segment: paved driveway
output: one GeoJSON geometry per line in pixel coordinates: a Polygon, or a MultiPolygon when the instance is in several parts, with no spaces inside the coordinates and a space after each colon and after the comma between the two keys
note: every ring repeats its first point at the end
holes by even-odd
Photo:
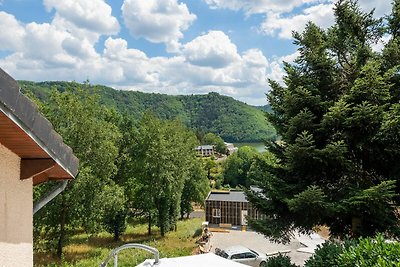
{"type": "Polygon", "coordinates": [[[311,254],[295,251],[302,246],[297,239],[293,239],[289,244],[285,245],[272,242],[265,238],[264,236],[252,231],[243,232],[238,230],[229,230],[229,232],[213,232],[213,235],[211,239],[212,251],[214,252],[216,247],[223,248],[235,245],[242,245],[248,247],[252,249],[266,254],[278,251],[290,250],[290,253],[288,254],[293,262],[299,265],[303,266],[305,260],[309,258],[311,254]]]}

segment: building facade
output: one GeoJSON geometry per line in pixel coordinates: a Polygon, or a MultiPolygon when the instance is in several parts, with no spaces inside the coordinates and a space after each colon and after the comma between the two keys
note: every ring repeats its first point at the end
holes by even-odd
{"type": "Polygon", "coordinates": [[[204,145],[196,147],[196,149],[195,149],[197,153],[201,156],[206,157],[214,155],[214,146],[210,145],[204,145]]]}
{"type": "Polygon", "coordinates": [[[229,191],[211,191],[206,199],[205,204],[206,221],[207,221],[211,224],[218,225],[247,226],[247,218],[260,219],[264,216],[261,213],[252,207],[251,203],[249,203],[243,191],[237,191],[231,190],[229,191]]]}

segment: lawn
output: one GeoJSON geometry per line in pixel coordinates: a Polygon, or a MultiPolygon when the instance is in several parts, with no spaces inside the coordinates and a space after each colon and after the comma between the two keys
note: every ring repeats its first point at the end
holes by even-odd
{"type": "MultiPolygon", "coordinates": [[[[159,235],[158,229],[154,227],[152,236],[147,236],[147,225],[142,224],[136,225],[129,225],[125,233],[118,242],[114,241],[112,236],[105,232],[91,237],[83,233],[72,236],[67,244],[64,248],[63,258],[62,262],[58,261],[52,253],[34,253],[34,266],[44,266],[48,267],[53,266],[77,266],[88,267],[99,266],[100,263],[105,260],[111,250],[125,243],[139,243],[148,245],[157,248],[160,252],[160,258],[191,255],[195,251],[196,247],[194,234],[197,229],[201,228],[202,219],[196,219],[181,220],[178,223],[177,231],[168,232],[164,238],[159,235]]],[[[147,258],[152,258],[152,254],[138,249],[129,249],[119,253],[119,259],[118,266],[135,266],[143,261],[147,258]]],[[[111,261],[108,266],[113,266],[111,261]]]]}

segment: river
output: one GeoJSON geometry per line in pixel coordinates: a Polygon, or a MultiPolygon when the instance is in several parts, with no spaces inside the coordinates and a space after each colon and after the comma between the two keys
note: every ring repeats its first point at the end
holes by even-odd
{"type": "Polygon", "coordinates": [[[241,148],[239,147],[246,146],[250,146],[256,148],[257,151],[262,152],[266,151],[265,146],[265,144],[263,143],[234,143],[235,146],[241,148]]]}

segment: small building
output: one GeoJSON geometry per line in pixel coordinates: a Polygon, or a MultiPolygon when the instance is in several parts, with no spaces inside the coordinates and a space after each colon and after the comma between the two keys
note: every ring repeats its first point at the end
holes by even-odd
{"type": "Polygon", "coordinates": [[[195,148],[196,152],[203,157],[206,157],[214,155],[214,146],[212,145],[202,145],[195,148]]]}
{"type": "Polygon", "coordinates": [[[33,266],[33,214],[50,201],[65,188],[68,179],[72,179],[77,175],[79,162],[72,152],[71,148],[65,145],[60,135],[55,132],[51,124],[38,111],[37,106],[20,92],[18,83],[0,68],[0,267],[26,267],[33,266]],[[37,202],[33,205],[33,186],[43,183],[50,180],[63,181],[37,202]]]}
{"type": "Polygon", "coordinates": [[[225,142],[224,143],[226,147],[226,153],[227,155],[231,155],[236,152],[238,151],[238,147],[235,147],[233,143],[229,143],[225,142]]]}
{"type": "Polygon", "coordinates": [[[206,220],[211,224],[219,225],[238,226],[243,226],[247,225],[247,217],[257,219],[261,219],[263,215],[258,211],[252,207],[251,203],[249,203],[243,191],[229,190],[231,191],[211,191],[207,197],[205,203],[205,208],[206,220]]]}

